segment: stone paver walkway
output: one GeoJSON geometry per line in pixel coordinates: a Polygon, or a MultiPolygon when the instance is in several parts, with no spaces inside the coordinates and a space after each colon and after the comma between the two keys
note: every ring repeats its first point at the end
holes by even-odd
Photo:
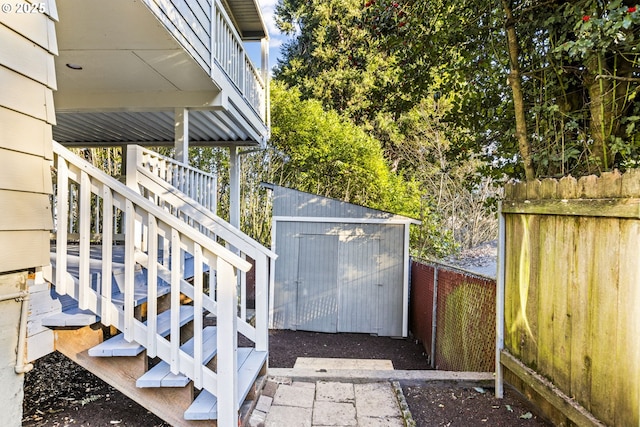
{"type": "Polygon", "coordinates": [[[357,383],[324,381],[320,380],[312,382],[296,381],[281,378],[268,381],[249,420],[249,427],[319,427],[332,426],[401,427],[405,425],[403,416],[394,387],[390,382],[357,383]]]}

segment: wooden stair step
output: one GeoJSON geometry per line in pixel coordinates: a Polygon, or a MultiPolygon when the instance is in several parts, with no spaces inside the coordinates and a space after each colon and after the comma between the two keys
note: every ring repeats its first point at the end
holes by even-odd
{"type": "MultiPolygon", "coordinates": [[[[141,388],[152,387],[184,387],[192,380],[184,374],[175,374],[171,373],[169,363],[162,361],[148,371],[136,381],[136,386],[141,388]]],[[[203,329],[203,363],[206,364],[214,357],[217,352],[217,328],[213,326],[209,326],[203,329]]],[[[194,353],[194,338],[192,338],[181,346],[181,350],[193,357],[194,353]]]]}
{"type": "Polygon", "coordinates": [[[69,327],[86,326],[91,325],[99,321],[99,316],[88,310],[81,310],[77,307],[73,307],[65,310],[65,311],[42,318],[41,322],[43,326],[52,327],[69,327]]]}
{"type": "Polygon", "coordinates": [[[217,397],[210,393],[206,390],[202,390],[198,396],[184,413],[184,418],[187,420],[213,420],[217,419],[217,397]]]}
{"type": "MultiPolygon", "coordinates": [[[[148,289],[147,270],[142,268],[140,265],[136,265],[134,276],[134,305],[137,306],[147,301],[148,289]]],[[[116,287],[112,296],[112,301],[117,304],[124,305],[124,279],[125,271],[113,271],[114,281],[116,287]]],[[[170,292],[171,288],[170,285],[158,277],[157,290],[157,295],[162,296],[170,292]]]]}
{"type": "MultiPolygon", "coordinates": [[[[119,334],[88,350],[89,355],[95,357],[130,356],[135,356],[141,353],[146,348],[135,341],[128,342],[124,338],[124,334],[119,334]]],[[[166,336],[170,333],[171,325],[171,312],[168,310],[159,314],[157,318],[157,335],[166,336]]],[[[180,325],[182,326],[194,319],[194,310],[193,306],[181,306],[180,311],[180,325]]]]}
{"type": "MultiPolygon", "coordinates": [[[[240,347],[237,352],[238,362],[238,402],[243,402],[257,378],[260,371],[267,358],[268,352],[264,351],[257,351],[252,348],[244,348],[240,347]]],[[[206,390],[202,390],[191,406],[185,412],[183,417],[187,420],[213,420],[217,419],[217,397],[206,390]]]]}
{"type": "MultiPolygon", "coordinates": [[[[54,312],[42,318],[40,323],[44,326],[52,328],[59,327],[72,327],[87,326],[98,322],[101,318],[89,310],[80,310],[78,306],[78,302],[69,295],[60,295],[52,288],[47,292],[42,294],[46,300],[51,301],[51,303],[58,307],[54,312]]],[[[35,307],[32,312],[37,310],[35,307]]]]}

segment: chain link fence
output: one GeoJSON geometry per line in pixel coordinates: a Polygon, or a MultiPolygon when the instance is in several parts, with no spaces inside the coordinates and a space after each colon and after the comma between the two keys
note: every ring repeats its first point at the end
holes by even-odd
{"type": "Polygon", "coordinates": [[[457,371],[493,372],[495,368],[495,317],[496,283],[494,279],[485,277],[450,266],[429,261],[413,260],[411,270],[410,322],[413,336],[421,342],[430,358],[431,365],[434,369],[457,371]]]}

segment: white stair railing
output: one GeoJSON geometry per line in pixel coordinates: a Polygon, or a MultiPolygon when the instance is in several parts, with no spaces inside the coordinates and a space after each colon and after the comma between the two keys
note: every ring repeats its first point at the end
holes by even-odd
{"type": "Polygon", "coordinates": [[[211,211],[216,213],[217,207],[217,177],[214,175],[184,164],[170,158],[161,155],[156,152],[137,146],[129,146],[127,155],[134,154],[134,159],[128,158],[128,162],[133,161],[138,168],[143,168],[149,171],[162,180],[170,184],[194,200],[199,204],[211,211]]]}
{"type": "MultiPolygon", "coordinates": [[[[172,165],[171,168],[187,167],[174,160],[167,158],[138,146],[129,146],[127,154],[128,162],[134,162],[137,167],[128,169],[128,177],[138,184],[142,193],[159,205],[211,238],[216,240],[221,239],[229,246],[234,248],[242,258],[251,258],[255,263],[255,328],[247,323],[247,312],[246,283],[243,272],[239,273],[242,278],[239,295],[240,332],[254,342],[257,350],[266,352],[268,344],[268,292],[271,281],[271,267],[277,258],[276,254],[216,215],[213,211],[200,203],[188,194],[172,185],[166,174],[157,172],[169,169],[165,165],[172,165]]],[[[205,182],[208,174],[194,169],[187,175],[192,182],[186,182],[185,189],[198,188],[198,183],[205,182]]],[[[204,197],[206,201],[216,197],[204,197]]]]}
{"type": "Polygon", "coordinates": [[[235,368],[237,348],[236,335],[239,327],[237,315],[237,274],[250,270],[251,264],[139,194],[54,142],[55,163],[57,186],[55,217],[56,263],[54,277],[47,278],[55,283],[57,292],[70,295],[79,301],[79,307],[101,315],[103,324],[114,326],[123,332],[127,341],[135,341],[147,348],[152,356],[157,356],[170,364],[172,373],[182,373],[193,379],[196,386],[205,389],[218,397],[218,412],[220,425],[236,425],[238,414],[238,382],[235,368]],[[202,351],[195,351],[193,357],[181,350],[180,315],[180,293],[192,297],[195,315],[194,328],[195,349],[202,350],[203,309],[217,314],[217,337],[218,359],[216,373],[204,366],[202,351]],[[111,302],[112,241],[110,237],[113,225],[110,218],[123,217],[125,225],[124,242],[125,266],[124,291],[124,308],[119,307],[111,302]],[[171,331],[169,340],[155,333],[157,329],[157,276],[170,284],[171,331]],[[149,310],[146,323],[134,317],[135,267],[136,261],[148,269],[147,295],[149,310]],[[69,216],[75,216],[79,224],[78,229],[79,251],[78,280],[74,280],[67,264],[69,216]],[[102,286],[91,284],[91,242],[96,230],[102,230],[102,286]],[[217,273],[215,300],[204,292],[203,266],[217,273]],[[184,281],[182,275],[185,252],[194,255],[194,284],[184,281]],[[99,225],[92,220],[91,209],[101,207],[102,214],[99,225]],[[77,200],[71,204],[68,195],[70,186],[77,189],[77,200]],[[135,244],[142,240],[146,242],[145,253],[135,244]],[[160,253],[163,248],[169,252],[170,260],[165,264],[167,252],[160,253]],[[134,230],[144,233],[141,240],[134,230]]]}

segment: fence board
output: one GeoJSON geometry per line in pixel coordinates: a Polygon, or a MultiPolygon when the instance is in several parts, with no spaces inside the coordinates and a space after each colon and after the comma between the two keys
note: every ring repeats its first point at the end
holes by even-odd
{"type": "MultiPolygon", "coordinates": [[[[504,310],[505,314],[504,325],[504,346],[510,349],[514,356],[520,357],[520,348],[516,337],[517,333],[516,328],[517,308],[519,305],[519,295],[512,291],[508,296],[505,295],[505,305],[504,310]]],[[[505,283],[516,283],[517,277],[517,269],[518,257],[515,250],[505,250],[504,269],[505,283]]],[[[505,216],[505,240],[512,243],[519,236],[517,224],[515,216],[505,216]]]]}
{"type": "Polygon", "coordinates": [[[522,344],[522,360],[529,366],[536,366],[538,363],[538,341],[539,337],[538,324],[538,292],[536,284],[540,281],[540,271],[538,267],[541,263],[540,258],[539,242],[537,238],[540,228],[540,216],[535,216],[523,217],[520,218],[526,221],[524,238],[522,244],[525,248],[524,257],[529,260],[523,263],[521,268],[524,272],[525,276],[521,273],[520,282],[518,286],[521,294],[521,313],[524,317],[526,332],[521,338],[522,344]]]}
{"type": "MultiPolygon", "coordinates": [[[[640,242],[640,170],[634,170],[621,175],[618,171],[578,179],[567,177],[559,181],[549,180],[507,185],[502,212],[505,216],[505,350],[545,380],[550,380],[564,402],[570,397],[607,425],[640,426],[640,340],[640,289],[638,285],[640,242]],[[532,353],[536,343],[538,352],[532,353]]],[[[542,409],[551,403],[558,411],[571,418],[567,405],[550,396],[543,396],[542,409]]],[[[505,362],[504,367],[519,376],[516,365],[505,362]]],[[[536,387],[531,384],[525,385],[516,381],[517,387],[536,387]]]]}
{"type": "Polygon", "coordinates": [[[571,395],[586,408],[590,410],[591,357],[590,355],[591,349],[589,313],[587,309],[590,299],[589,279],[592,275],[594,250],[591,238],[595,230],[595,221],[589,218],[580,217],[578,221],[578,226],[576,232],[577,237],[575,263],[575,275],[571,283],[572,293],[570,310],[572,322],[571,353],[571,395]]]}
{"type": "Polygon", "coordinates": [[[637,425],[640,418],[640,370],[629,361],[636,360],[640,354],[640,335],[638,331],[640,323],[640,311],[638,307],[640,300],[640,287],[637,282],[640,275],[640,264],[637,259],[638,255],[638,236],[640,236],[640,223],[636,221],[621,221],[620,232],[620,253],[618,299],[619,304],[616,331],[618,331],[614,364],[617,370],[618,378],[618,387],[613,399],[617,402],[614,425],[625,426],[637,425]]]}
{"type": "Polygon", "coordinates": [[[530,285],[537,292],[537,301],[530,301],[531,311],[537,310],[537,351],[537,362],[538,372],[542,375],[553,380],[554,340],[554,301],[558,293],[564,294],[564,290],[560,283],[556,284],[555,279],[556,271],[560,269],[558,265],[560,261],[557,257],[555,243],[556,237],[556,216],[542,216],[539,221],[539,231],[532,234],[532,240],[537,241],[534,236],[539,236],[539,246],[531,249],[539,253],[538,262],[532,266],[539,274],[539,279],[530,285]]]}
{"type": "Polygon", "coordinates": [[[556,237],[554,241],[554,251],[555,261],[554,278],[559,285],[554,287],[552,300],[553,310],[552,324],[554,349],[552,354],[554,383],[564,390],[571,390],[571,337],[572,325],[569,310],[571,287],[561,285],[570,283],[570,278],[574,272],[573,268],[574,256],[573,249],[574,243],[574,219],[567,219],[562,221],[557,221],[556,228],[556,237]]]}
{"type": "Polygon", "coordinates": [[[592,412],[608,425],[613,425],[616,404],[615,399],[611,399],[611,391],[616,389],[616,373],[617,365],[612,363],[616,344],[616,329],[618,308],[617,299],[617,291],[619,244],[619,223],[617,219],[606,219],[598,221],[593,245],[596,249],[594,256],[595,272],[590,278],[591,298],[588,311],[590,312],[592,353],[591,359],[592,379],[591,386],[592,412]]]}
{"type": "MultiPolygon", "coordinates": [[[[511,350],[512,354],[517,357],[521,357],[521,333],[525,333],[522,327],[524,316],[521,315],[521,307],[523,306],[518,286],[511,292],[505,296],[505,346],[511,350]]],[[[526,275],[521,279],[528,282],[528,269],[521,271],[519,248],[514,245],[506,252],[505,269],[506,282],[516,284],[520,283],[520,275],[526,275]]],[[[522,242],[525,229],[522,222],[516,216],[510,216],[506,218],[506,238],[507,242],[522,242]]]]}

